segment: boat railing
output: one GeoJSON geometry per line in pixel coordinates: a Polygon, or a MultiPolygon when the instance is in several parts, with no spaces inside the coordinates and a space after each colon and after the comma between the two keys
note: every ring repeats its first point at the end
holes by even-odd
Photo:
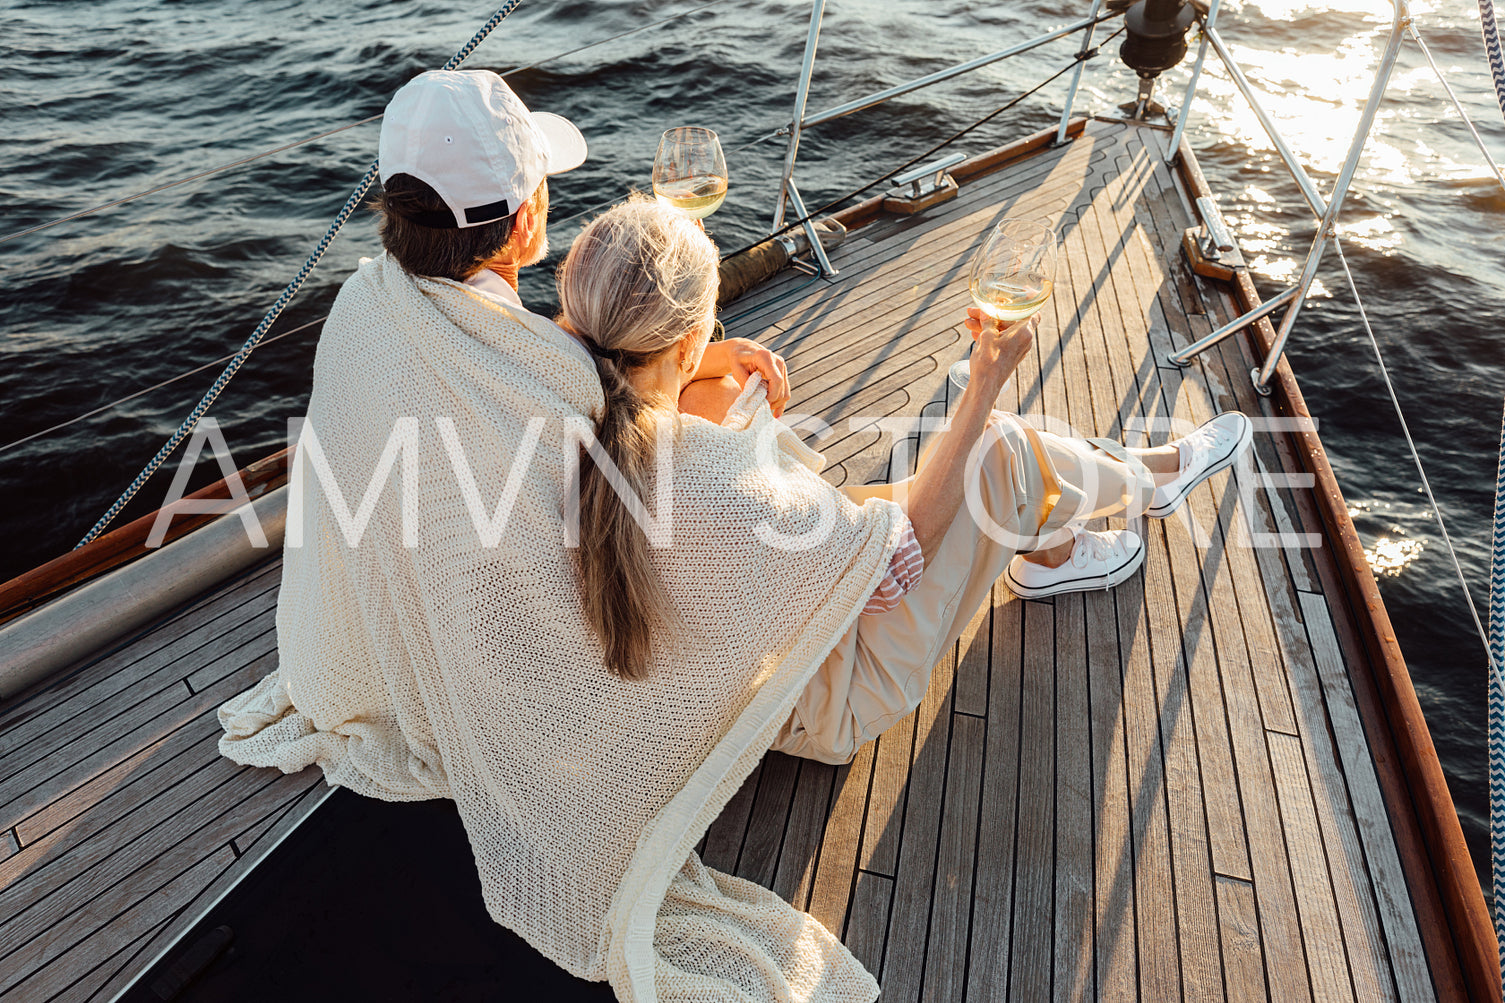
{"type": "Polygon", "coordinates": [[[1255,390],[1268,396],[1270,381],[1315,278],[1318,266],[1329,243],[1335,236],[1338,216],[1352,181],[1399,54],[1402,37],[1412,20],[1406,0],[1392,0],[1392,20],[1383,52],[1375,66],[1374,77],[1351,142],[1330,196],[1326,200],[1259,100],[1257,93],[1215,26],[1221,0],[1213,0],[1202,22],[1202,37],[1169,147],[1169,157],[1177,157],[1208,50],[1214,51],[1274,147],[1319,224],[1296,283],[1199,340],[1170,354],[1167,360],[1183,368],[1200,353],[1285,305],[1285,310],[1265,360],[1250,373],[1255,390]]]}
{"type": "Polygon", "coordinates": [[[1118,11],[1101,14],[1103,0],[1094,0],[1086,17],[1014,45],[890,87],[807,116],[805,112],[826,0],[813,0],[791,121],[785,128],[788,138],[783,167],[770,229],[775,232],[784,228],[787,208],[792,208],[809,238],[811,249],[823,274],[831,278],[837,274],[822,246],[793,176],[802,134],[806,129],[841,118],[1026,52],[1078,32],[1086,32],[1070,82],[1058,131],[1058,141],[1064,140],[1068,121],[1080,80],[1085,54],[1090,50],[1096,25],[1119,15],[1118,11]]]}
{"type": "MultiPolygon", "coordinates": [[[[1392,22],[1360,119],[1331,195],[1325,198],[1260,101],[1255,90],[1215,26],[1221,0],[1213,0],[1204,16],[1199,12],[1201,39],[1169,147],[1170,158],[1177,156],[1209,48],[1215,52],[1271,142],[1319,224],[1296,284],[1203,338],[1170,354],[1167,360],[1184,368],[1196,355],[1282,307],[1286,308],[1264,363],[1250,371],[1256,391],[1268,396],[1271,378],[1314,281],[1323,254],[1336,232],[1336,222],[1399,55],[1401,39],[1413,22],[1406,0],[1392,0],[1392,22]]],[[[793,175],[803,131],[1023,53],[1079,32],[1085,33],[1063,105],[1056,141],[1064,142],[1083,68],[1098,24],[1120,14],[1115,10],[1103,13],[1103,0],[1094,0],[1086,16],[1025,41],[840,104],[808,116],[805,112],[826,0],[813,0],[791,121],[783,130],[788,138],[770,231],[783,230],[789,208],[795,212],[798,225],[804,227],[821,273],[829,278],[838,275],[814,231],[814,224],[793,175]]],[[[1203,220],[1210,226],[1218,225],[1216,220],[1203,220]]]]}

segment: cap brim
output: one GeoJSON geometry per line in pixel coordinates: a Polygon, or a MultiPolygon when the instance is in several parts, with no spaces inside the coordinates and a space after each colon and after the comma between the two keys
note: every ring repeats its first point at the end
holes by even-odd
{"type": "Polygon", "coordinates": [[[587,144],[580,130],[569,120],[555,114],[543,112],[531,112],[532,119],[549,143],[549,152],[546,174],[554,175],[566,172],[580,166],[587,157],[587,144]]]}

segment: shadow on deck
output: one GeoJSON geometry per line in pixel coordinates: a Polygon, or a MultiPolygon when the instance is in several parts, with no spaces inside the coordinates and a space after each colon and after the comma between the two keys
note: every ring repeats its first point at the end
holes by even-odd
{"type": "MultiPolygon", "coordinates": [[[[705,862],[769,886],[828,925],[881,980],[885,1001],[1013,998],[1428,1000],[1434,990],[1333,621],[1346,615],[1319,583],[1320,535],[1284,431],[1267,423],[1244,465],[1197,488],[1179,518],[1139,525],[1149,550],[1144,572],[1116,590],[1025,603],[1000,586],[937,668],[921,707],[840,768],[769,754],[704,837],[705,862]]],[[[787,273],[727,309],[728,334],[756,336],[786,356],[796,396],[788,410],[820,417],[831,429],[817,440],[834,484],[907,476],[923,436],[918,420],[946,414],[948,365],[966,354],[967,263],[992,222],[1009,214],[1051,219],[1064,240],[1055,289],[1032,354],[1006,390],[1004,404],[1053,430],[1160,442],[1227,408],[1269,416],[1244,375],[1253,363],[1241,338],[1228,340],[1185,372],[1157,364],[1171,348],[1208,332],[1236,313],[1227,294],[1190,277],[1176,252],[1190,215],[1156,131],[1100,121],[1076,139],[967,184],[957,199],[917,217],[874,221],[839,248],[835,283],[787,273]]],[[[217,757],[215,707],[275,667],[273,619],[280,562],[274,561],[0,713],[0,994],[29,999],[108,999],[326,796],[319,776],[243,768],[217,757]]]]}

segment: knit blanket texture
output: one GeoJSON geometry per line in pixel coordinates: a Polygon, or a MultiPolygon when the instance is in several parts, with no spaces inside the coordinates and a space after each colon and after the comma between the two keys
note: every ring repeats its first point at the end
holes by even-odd
{"type": "Polygon", "coordinates": [[[672,544],[650,552],[672,600],[671,623],[655,633],[652,673],[636,682],[611,676],[583,614],[566,535],[569,490],[579,450],[572,437],[603,404],[601,387],[589,354],[555,324],[451,281],[413,278],[384,255],[364,262],[339,293],[317,349],[312,396],[296,456],[277,620],[279,668],[219,709],[222,754],[237,762],[295,772],[317,763],[329,783],[387,801],[453,797],[468,833],[489,914],[572,974],[611,984],[620,1001],[871,1002],[876,982],[828,930],[763,887],[705,868],[692,849],[769,747],[803,688],[880,583],[901,531],[898,506],[876,499],[859,507],[818,477],[821,461],[750,392],[721,426],[693,417],[669,419],[668,460],[643,499],[652,516],[672,519],[672,544]],[[384,455],[391,461],[386,484],[372,477],[384,455]],[[666,469],[673,488],[659,497],[666,469]]]}

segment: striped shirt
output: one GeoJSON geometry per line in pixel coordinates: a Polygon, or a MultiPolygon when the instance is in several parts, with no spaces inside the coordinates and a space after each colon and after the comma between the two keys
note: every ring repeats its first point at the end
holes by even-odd
{"type": "Polygon", "coordinates": [[[924,558],[911,523],[905,518],[900,543],[894,552],[884,577],[865,605],[863,615],[889,611],[896,607],[902,598],[918,584],[924,569],[924,558]]]}

